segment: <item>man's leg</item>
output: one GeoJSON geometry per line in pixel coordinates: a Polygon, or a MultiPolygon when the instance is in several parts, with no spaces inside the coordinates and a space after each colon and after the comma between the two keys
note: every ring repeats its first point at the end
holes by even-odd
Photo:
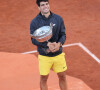
{"type": "Polygon", "coordinates": [[[50,57],[40,55],[38,56],[39,60],[39,65],[40,79],[40,86],[41,90],[48,90],[47,85],[47,80],[49,75],[50,69],[51,68],[53,63],[50,57]]]}
{"type": "Polygon", "coordinates": [[[40,75],[40,86],[41,90],[48,90],[47,84],[47,80],[49,75],[44,75],[46,76],[40,75]]]}
{"type": "Polygon", "coordinates": [[[67,84],[66,77],[66,73],[64,72],[59,72],[61,73],[57,73],[59,80],[59,85],[61,90],[67,90],[67,84]]]}

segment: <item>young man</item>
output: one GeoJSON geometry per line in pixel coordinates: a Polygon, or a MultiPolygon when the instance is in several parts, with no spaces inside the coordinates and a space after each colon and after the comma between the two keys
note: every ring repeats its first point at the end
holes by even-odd
{"type": "Polygon", "coordinates": [[[40,11],[40,13],[31,21],[30,28],[30,34],[33,34],[35,30],[43,26],[50,26],[50,23],[53,23],[53,31],[52,29],[53,34],[51,38],[48,41],[40,42],[33,38],[31,38],[33,44],[37,46],[37,49],[39,53],[38,57],[39,61],[40,80],[40,86],[41,90],[48,90],[47,84],[47,80],[49,75],[50,69],[53,68],[54,72],[56,72],[58,76],[59,80],[59,85],[61,90],[67,90],[66,77],[66,76],[65,72],[67,68],[64,53],[62,51],[62,46],[64,43],[66,39],[65,28],[63,19],[58,15],[55,14],[50,11],[49,1],[47,0],[37,0],[36,2],[40,11]],[[49,49],[49,53],[48,51],[49,49]]]}

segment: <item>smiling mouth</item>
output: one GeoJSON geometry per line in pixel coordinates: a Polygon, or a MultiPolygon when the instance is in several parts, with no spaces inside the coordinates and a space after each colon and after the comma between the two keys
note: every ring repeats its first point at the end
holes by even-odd
{"type": "Polygon", "coordinates": [[[50,9],[43,9],[47,11],[48,10],[50,9]]]}

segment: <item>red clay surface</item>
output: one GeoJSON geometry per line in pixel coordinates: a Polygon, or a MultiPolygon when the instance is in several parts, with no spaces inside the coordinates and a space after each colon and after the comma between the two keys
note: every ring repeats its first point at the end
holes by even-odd
{"type": "MultiPolygon", "coordinates": [[[[81,42],[83,44],[93,53],[99,58],[100,58],[100,12],[100,0],[66,0],[59,0],[61,1],[55,0],[50,0],[51,10],[52,11],[62,16],[65,22],[67,38],[65,45],[66,44],[81,42]]],[[[30,26],[30,22],[37,14],[39,12],[34,0],[12,0],[8,1],[3,0],[1,1],[0,2],[0,47],[0,51],[3,52],[8,52],[19,53],[36,50],[36,46],[32,45],[30,38],[30,32],[29,28],[30,26]]],[[[76,77],[82,80],[90,87],[94,90],[100,90],[100,77],[99,79],[100,73],[100,64],[99,64],[92,58],[80,48],[76,46],[72,46],[74,47],[70,47],[64,48],[64,52],[66,53],[66,59],[68,67],[68,69],[66,73],[68,75],[76,77]]],[[[37,52],[35,55],[37,56],[37,52]]]]}
{"type": "MultiPolygon", "coordinates": [[[[0,58],[0,69],[1,67],[0,71],[1,75],[0,73],[0,90],[40,90],[39,88],[40,84],[39,86],[40,79],[38,67],[38,60],[36,56],[29,54],[25,55],[21,54],[9,53],[0,53],[1,57],[0,58]],[[4,56],[6,55],[7,57],[4,56]]],[[[68,90],[93,90],[89,88],[83,81],[73,77],[67,75],[66,78],[67,76],[66,80],[67,79],[68,90]]],[[[57,75],[52,71],[51,71],[49,76],[48,81],[49,90],[60,90],[59,88],[59,84],[57,75]]]]}

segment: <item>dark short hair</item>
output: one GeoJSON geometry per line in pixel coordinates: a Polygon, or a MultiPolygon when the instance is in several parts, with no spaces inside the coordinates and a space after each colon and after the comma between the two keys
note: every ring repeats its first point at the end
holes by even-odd
{"type": "Polygon", "coordinates": [[[49,0],[36,0],[36,4],[39,6],[40,6],[40,2],[44,1],[45,2],[49,2],[49,0]]]}

